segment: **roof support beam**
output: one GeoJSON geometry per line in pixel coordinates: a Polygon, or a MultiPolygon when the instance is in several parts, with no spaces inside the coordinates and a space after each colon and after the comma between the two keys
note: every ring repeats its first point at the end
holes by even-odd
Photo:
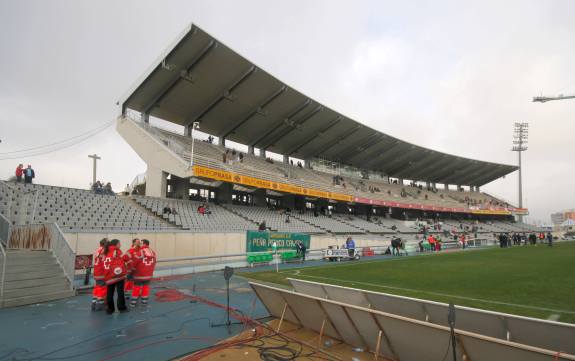
{"type": "Polygon", "coordinates": [[[366,166],[370,166],[373,164],[377,164],[377,168],[383,169],[386,174],[391,175],[386,171],[388,170],[386,162],[390,159],[395,159],[393,158],[405,151],[403,147],[407,143],[398,142],[396,147],[393,147],[389,150],[383,153],[378,157],[371,159],[367,161],[366,166]]]}
{"type": "MultiPolygon", "coordinates": [[[[386,135],[382,134],[381,135],[378,139],[371,142],[367,145],[362,146],[362,151],[360,152],[351,152],[350,157],[346,158],[341,158],[347,161],[348,160],[352,160],[359,156],[365,156],[367,150],[377,145],[381,144],[382,140],[386,138],[386,135]]],[[[375,154],[378,152],[373,152],[370,154],[375,154]]]]}
{"type": "Polygon", "coordinates": [[[461,166],[460,160],[456,159],[452,159],[450,163],[448,163],[448,165],[444,167],[438,167],[437,169],[430,172],[428,177],[430,181],[435,181],[440,183],[444,183],[443,180],[449,176],[450,176],[452,172],[461,166]]]}
{"type": "Polygon", "coordinates": [[[292,154],[319,137],[321,138],[325,132],[332,128],[332,127],[336,125],[343,119],[342,116],[337,116],[336,118],[329,122],[327,126],[323,128],[318,132],[317,133],[310,136],[303,141],[304,142],[299,143],[292,148],[287,152],[288,155],[292,155],[292,154]]]}
{"type": "Polygon", "coordinates": [[[286,91],[287,86],[283,85],[252,109],[248,114],[239,121],[231,123],[233,124],[229,127],[218,136],[226,138],[250,119],[257,114],[266,116],[265,107],[276,99],[286,91]]]}
{"type": "Polygon", "coordinates": [[[323,106],[319,105],[316,108],[307,114],[301,119],[296,121],[291,122],[287,122],[288,128],[283,130],[277,135],[272,138],[272,140],[269,140],[263,148],[266,149],[271,145],[275,143],[282,138],[288,135],[293,130],[298,128],[302,125],[308,120],[323,110],[323,106]]]}
{"type": "Polygon", "coordinates": [[[453,184],[464,185],[463,180],[465,180],[465,178],[469,178],[469,174],[470,170],[472,170],[477,167],[477,165],[474,161],[473,163],[463,167],[457,170],[453,173],[442,180],[443,183],[453,184]]]}
{"type": "Polygon", "coordinates": [[[188,117],[186,122],[185,122],[188,126],[199,120],[203,117],[210,111],[214,108],[224,99],[233,100],[232,94],[231,93],[250,76],[257,71],[257,67],[252,65],[248,70],[244,72],[241,76],[223,90],[221,94],[214,99],[208,106],[197,115],[188,117]]]}
{"type": "MultiPolygon", "coordinates": [[[[363,154],[357,154],[361,156],[358,160],[355,161],[355,163],[362,163],[366,160],[370,161],[374,159],[377,159],[383,156],[384,154],[393,149],[401,144],[401,141],[397,140],[395,140],[388,144],[382,149],[376,149],[373,151],[369,153],[363,154]]],[[[379,144],[379,141],[378,143],[375,144],[379,144]]]]}
{"type": "Polygon", "coordinates": [[[412,163],[408,166],[398,171],[394,172],[395,176],[402,178],[415,178],[412,180],[417,181],[422,179],[413,176],[417,173],[413,172],[417,170],[424,167],[434,167],[437,162],[433,162],[433,158],[438,157],[438,154],[432,151],[429,151],[428,154],[419,159],[412,163]]]}
{"type": "Polygon", "coordinates": [[[291,111],[290,111],[286,117],[281,119],[271,126],[269,128],[265,133],[250,144],[249,145],[255,146],[264,140],[281,126],[282,124],[287,123],[294,117],[304,109],[312,102],[309,98],[306,101],[299,105],[291,111]]]}
{"type": "Polygon", "coordinates": [[[360,125],[355,125],[354,127],[345,132],[329,143],[324,145],[319,148],[320,149],[319,151],[315,151],[310,154],[306,154],[305,157],[306,159],[310,157],[315,157],[322,153],[324,153],[336,145],[341,143],[344,139],[348,137],[363,127],[360,125]]]}
{"type": "Polygon", "coordinates": [[[162,100],[181,79],[184,79],[193,82],[193,78],[190,77],[189,73],[214,49],[219,45],[215,40],[211,40],[189,63],[184,66],[180,72],[176,75],[157,93],[154,96],[146,105],[142,111],[142,113],[146,114],[150,112],[156,105],[162,101],[162,100]]]}
{"type": "Polygon", "coordinates": [[[358,153],[359,153],[370,147],[372,145],[378,142],[381,137],[380,133],[375,132],[367,137],[360,139],[344,149],[335,156],[336,159],[340,159],[342,161],[351,158],[358,153]]]}
{"type": "Polygon", "coordinates": [[[449,155],[444,155],[442,159],[438,161],[434,162],[433,161],[418,170],[412,174],[412,177],[421,180],[425,180],[427,181],[432,179],[428,173],[429,171],[434,170],[440,169],[445,166],[449,164],[453,161],[452,157],[448,156],[449,155]]]}
{"type": "Polygon", "coordinates": [[[475,185],[480,186],[482,186],[502,176],[507,174],[507,169],[503,169],[504,166],[500,166],[491,171],[484,173],[484,175],[477,178],[475,184],[475,185]]]}
{"type": "Polygon", "coordinates": [[[388,174],[392,176],[396,176],[396,173],[407,166],[409,166],[410,162],[415,158],[416,161],[419,156],[418,151],[413,151],[413,147],[403,154],[397,157],[386,165],[386,169],[388,174]]]}

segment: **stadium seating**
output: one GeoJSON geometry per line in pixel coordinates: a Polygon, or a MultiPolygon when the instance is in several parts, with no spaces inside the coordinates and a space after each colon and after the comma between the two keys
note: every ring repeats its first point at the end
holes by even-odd
{"type": "Polygon", "coordinates": [[[154,231],[175,229],[176,227],[165,221],[146,212],[140,207],[127,199],[110,195],[99,195],[89,190],[76,189],[44,185],[0,182],[0,212],[15,224],[47,223],[56,222],[64,232],[69,231],[79,232],[86,231],[124,231],[147,230],[154,231]]]}
{"type": "MultiPolygon", "coordinates": [[[[505,203],[484,193],[440,190],[430,191],[406,185],[390,184],[384,181],[370,180],[345,176],[339,184],[334,184],[333,180],[334,174],[324,172],[312,169],[295,166],[249,154],[243,153],[243,161],[239,161],[239,152],[236,150],[236,156],[232,156],[232,150],[228,150],[225,164],[223,160],[226,149],[220,146],[203,141],[194,140],[194,164],[234,172],[239,174],[277,182],[288,182],[295,185],[331,192],[344,193],[353,196],[385,201],[390,201],[447,207],[461,207],[506,206],[505,203]]],[[[159,140],[189,163],[192,146],[192,138],[149,125],[142,127],[152,136],[159,140]]]]}
{"type": "Polygon", "coordinates": [[[183,200],[134,196],[136,202],[151,211],[158,216],[163,218],[173,224],[184,229],[197,232],[221,232],[244,231],[257,228],[257,224],[228,211],[223,207],[213,204],[209,204],[209,214],[199,214],[198,209],[202,202],[183,200]],[[164,207],[175,208],[177,214],[163,214],[164,207]]]}

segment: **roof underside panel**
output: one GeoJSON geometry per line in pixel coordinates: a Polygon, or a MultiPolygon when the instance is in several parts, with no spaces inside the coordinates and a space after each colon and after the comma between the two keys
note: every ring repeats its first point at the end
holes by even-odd
{"type": "Polygon", "coordinates": [[[319,103],[285,84],[236,53],[193,24],[187,33],[173,46],[122,104],[124,109],[129,108],[184,126],[200,121],[202,131],[237,142],[304,159],[318,157],[364,169],[379,171],[390,176],[408,179],[452,184],[483,185],[514,171],[518,167],[468,159],[431,150],[405,142],[380,132],[346,117],[319,103]]]}

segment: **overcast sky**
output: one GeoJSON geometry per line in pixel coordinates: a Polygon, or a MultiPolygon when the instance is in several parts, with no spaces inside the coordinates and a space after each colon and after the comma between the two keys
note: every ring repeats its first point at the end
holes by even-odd
{"type": "MultiPolygon", "coordinates": [[[[276,77],[335,110],[376,129],[422,146],[475,159],[516,164],[517,154],[510,151],[514,121],[530,122],[529,150],[524,154],[524,205],[530,208],[530,219],[548,222],[550,212],[575,207],[574,179],[575,100],[531,104],[533,95],[575,94],[575,1],[409,1],[207,1],[0,1],[0,153],[47,144],[88,131],[117,117],[116,102],[187,25],[193,22],[276,77]]],[[[34,165],[39,183],[86,188],[91,180],[92,164],[87,154],[100,154],[99,178],[112,183],[118,192],[147,166],[111,127],[72,148],[40,156],[8,159],[8,153],[0,156],[0,179],[11,177],[18,162],[34,165]]],[[[517,204],[517,174],[511,174],[482,188],[517,204]]]]}

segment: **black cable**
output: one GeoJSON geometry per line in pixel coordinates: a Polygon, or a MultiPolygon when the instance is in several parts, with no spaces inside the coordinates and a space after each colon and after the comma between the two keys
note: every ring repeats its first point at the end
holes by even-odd
{"type": "Polygon", "coordinates": [[[442,361],[445,361],[450,349],[451,344],[451,340],[452,338],[450,333],[449,340],[445,354],[443,358],[442,357],[442,361]]]}
{"type": "Polygon", "coordinates": [[[103,130],[99,128],[104,128],[104,129],[111,125],[115,121],[109,121],[97,127],[85,132],[69,138],[59,141],[56,142],[29,148],[12,151],[6,152],[0,152],[0,156],[10,154],[27,152],[28,151],[35,150],[63,143],[65,143],[71,140],[82,137],[82,136],[87,135],[95,131],[103,130]]]}
{"type": "Polygon", "coordinates": [[[29,158],[46,155],[52,153],[59,151],[63,149],[69,148],[82,142],[88,139],[105,130],[108,127],[104,127],[93,133],[68,144],[65,144],[59,147],[51,149],[43,149],[26,154],[27,153],[23,153],[2,158],[0,160],[9,160],[25,158],[29,158]]]}

